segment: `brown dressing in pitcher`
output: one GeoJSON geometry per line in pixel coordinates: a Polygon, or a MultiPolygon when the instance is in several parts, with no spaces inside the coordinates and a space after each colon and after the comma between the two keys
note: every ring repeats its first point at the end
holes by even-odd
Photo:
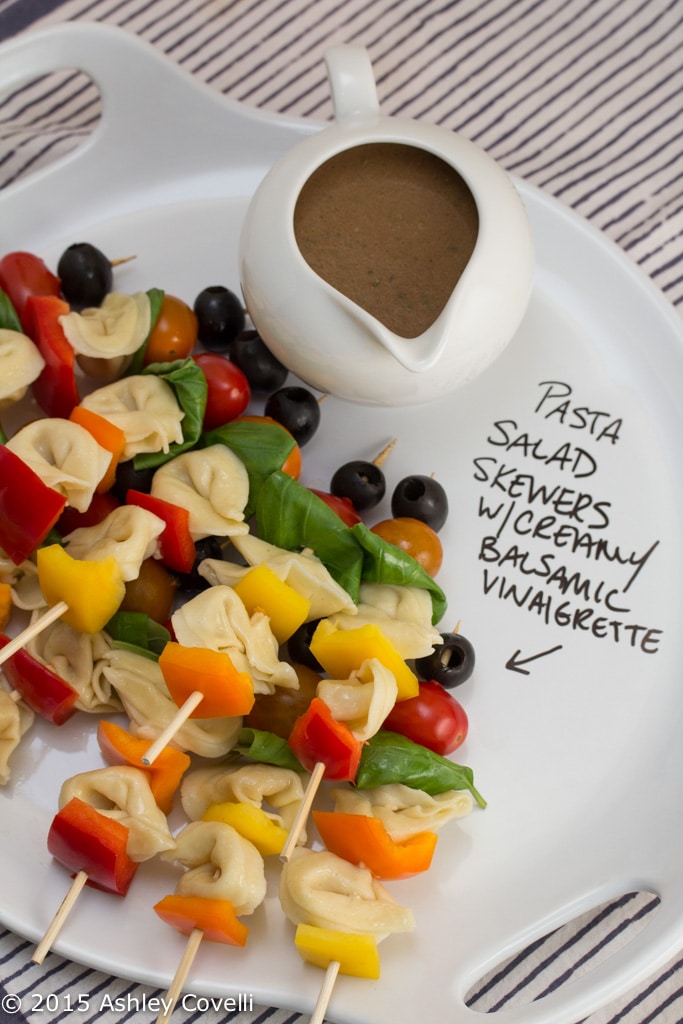
{"type": "Polygon", "coordinates": [[[476,203],[466,183],[454,168],[432,153],[409,145],[393,143],[368,143],[340,152],[325,162],[307,179],[297,199],[294,215],[294,233],[302,257],[317,274],[400,337],[415,338],[427,330],[440,314],[471,257],[477,238],[479,221],[476,203]]]}

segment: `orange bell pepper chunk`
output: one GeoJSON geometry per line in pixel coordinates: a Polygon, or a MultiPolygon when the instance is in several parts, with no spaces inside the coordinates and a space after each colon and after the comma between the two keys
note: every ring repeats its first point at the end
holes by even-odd
{"type": "Polygon", "coordinates": [[[149,776],[150,787],[157,804],[164,814],[168,815],[172,808],[174,797],[183,775],[191,765],[190,756],[178,749],[168,746],[164,748],[151,765],[145,765],[141,759],[149,747],[149,740],[136,737],[114,722],[102,719],[98,724],[97,737],[100,748],[107,762],[113,765],[130,765],[147,772],[149,776]]]}
{"type": "Polygon", "coordinates": [[[115,481],[116,469],[125,448],[126,438],[123,430],[102,416],[77,404],[72,410],[69,416],[70,420],[85,428],[100,446],[110,452],[112,456],[107,470],[96,488],[96,493],[103,493],[111,489],[115,481]]]}
{"type": "Polygon", "coordinates": [[[4,632],[6,626],[10,618],[12,608],[11,593],[11,586],[7,583],[0,583],[0,632],[4,632]]]}
{"type": "Polygon", "coordinates": [[[253,706],[255,698],[252,680],[248,673],[240,672],[235,668],[228,654],[205,648],[183,646],[172,640],[164,646],[158,662],[171,697],[180,708],[195,691],[201,691],[203,698],[190,716],[198,718],[233,717],[247,715],[253,706]]]}
{"type": "Polygon", "coordinates": [[[380,820],[371,816],[313,810],[313,815],[316,826],[323,842],[329,851],[356,865],[363,864],[379,879],[401,879],[426,871],[430,866],[438,837],[436,833],[427,831],[419,833],[399,842],[393,840],[380,820]]]}
{"type": "Polygon", "coordinates": [[[163,921],[183,934],[190,935],[194,929],[200,929],[207,940],[237,946],[245,946],[249,930],[236,916],[233,905],[229,900],[211,899],[204,897],[169,894],[156,903],[153,909],[163,921]]]}

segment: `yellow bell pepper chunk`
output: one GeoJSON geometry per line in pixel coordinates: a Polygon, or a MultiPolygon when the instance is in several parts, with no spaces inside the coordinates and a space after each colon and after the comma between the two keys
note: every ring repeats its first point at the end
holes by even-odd
{"type": "Polygon", "coordinates": [[[48,604],[54,605],[63,600],[69,607],[62,617],[63,621],[82,632],[92,634],[99,632],[118,609],[125,595],[125,587],[118,564],[113,556],[98,560],[81,560],[73,558],[58,543],[37,549],[37,565],[40,588],[48,604]]]}
{"type": "Polygon", "coordinates": [[[322,968],[327,968],[331,962],[336,961],[340,963],[339,972],[343,974],[377,980],[380,976],[380,962],[376,939],[371,935],[348,933],[301,923],[297,927],[295,935],[295,946],[303,960],[322,968]]]}
{"type": "Polygon", "coordinates": [[[274,571],[264,564],[251,568],[233,588],[244,604],[250,616],[259,611],[268,616],[273,634],[281,645],[306,621],[312,603],[292,587],[278,577],[274,571]]]}
{"type": "Polygon", "coordinates": [[[223,802],[211,804],[204,814],[202,820],[223,822],[231,826],[241,835],[255,846],[262,856],[280,855],[288,834],[286,829],[270,818],[262,808],[248,803],[223,802]]]}
{"type": "Polygon", "coordinates": [[[395,677],[398,689],[397,702],[419,695],[419,682],[415,674],[377,625],[370,624],[350,629],[339,629],[327,620],[322,620],[316,629],[310,645],[310,650],[329,676],[335,679],[346,679],[368,659],[377,658],[395,677]]]}

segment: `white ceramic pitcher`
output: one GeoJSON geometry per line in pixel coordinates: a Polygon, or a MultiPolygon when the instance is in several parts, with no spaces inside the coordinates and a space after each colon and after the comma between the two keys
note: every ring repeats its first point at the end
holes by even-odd
{"type": "Polygon", "coordinates": [[[245,301],[255,326],[273,353],[301,379],[316,389],[359,403],[392,406],[420,403],[442,396],[473,379],[492,363],[514,336],[529,302],[533,272],[533,246],[526,210],[508,175],[479,147],[448,130],[414,120],[381,115],[368,52],[362,46],[344,45],[331,48],[325,57],[335,114],[334,122],[296,144],[267,174],[251,201],[242,230],[239,251],[241,282],[245,301]],[[478,216],[476,240],[470,259],[442,309],[428,327],[416,337],[406,337],[394,331],[313,270],[298,247],[294,224],[296,201],[313,172],[341,152],[377,143],[393,143],[417,148],[435,155],[457,171],[473,196],[478,216]]]}

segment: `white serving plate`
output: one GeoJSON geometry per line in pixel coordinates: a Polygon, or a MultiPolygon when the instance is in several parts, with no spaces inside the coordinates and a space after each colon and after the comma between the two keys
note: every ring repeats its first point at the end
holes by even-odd
{"type": "MultiPolygon", "coordinates": [[[[372,457],[393,436],[399,440],[386,469],[390,489],[407,472],[433,472],[450,487],[451,516],[442,533],[447,558],[439,579],[450,599],[448,629],[458,620],[478,651],[476,674],[458,693],[470,716],[470,736],[456,758],[471,765],[490,806],[442,832],[430,874],[390,886],[396,897],[414,907],[417,930],[383,942],[380,982],[338,978],[327,1018],[341,1024],[406,1024],[417,1016],[459,1024],[482,1019],[463,1002],[466,992],[488,969],[552,929],[612,897],[638,889],[656,892],[662,904],[636,939],[585,976],[530,1006],[496,1012],[500,1024],[572,1024],[661,967],[683,943],[683,873],[681,869],[683,762],[681,736],[681,551],[683,329],[673,309],[612,244],[554,201],[520,182],[532,223],[538,260],[532,303],[518,335],[501,359],[477,381],[442,402],[404,410],[360,409],[328,397],[323,406],[323,426],[304,451],[304,483],[326,488],[333,468],[352,457],[372,457]],[[544,617],[564,601],[615,622],[606,638],[544,617]],[[556,510],[530,497],[521,478],[510,493],[492,485],[491,469],[503,464],[562,496],[556,510]],[[569,593],[538,573],[544,566],[580,574],[569,593]],[[522,608],[498,589],[512,583],[533,589],[522,608]],[[572,394],[540,404],[547,381],[562,382],[572,394]],[[570,553],[572,525],[597,546],[570,553]],[[499,535],[483,547],[490,558],[496,547],[503,565],[479,558],[484,535],[499,535]],[[517,650],[521,659],[549,652],[513,670],[506,665],[517,650]],[[647,627],[653,648],[648,654],[638,646],[647,627]],[[639,559],[657,543],[628,588],[639,559]],[[610,560],[617,549],[632,565],[610,560]],[[480,505],[501,511],[491,521],[480,505]]],[[[137,253],[116,279],[123,290],[158,285],[191,301],[203,286],[222,282],[237,287],[236,240],[249,195],[276,157],[315,126],[245,110],[195,83],[134,36],[99,26],[70,24],[21,37],[0,48],[0,88],[53,68],[81,67],[100,84],[105,114],[90,141],[60,163],[0,193],[0,248],[35,250],[53,265],[66,244],[87,238],[112,256],[137,253]]],[[[67,873],[48,856],[45,839],[63,778],[101,763],[91,720],[79,717],[60,729],[37,724],[14,758],[13,780],[2,795],[0,920],[8,927],[37,941],[66,890],[67,873]]],[[[150,864],[142,866],[126,900],[84,891],[54,948],[65,956],[115,975],[166,987],[173,974],[185,942],[157,919],[150,905],[175,886],[175,870],[150,864]]],[[[277,865],[271,865],[268,898],[251,920],[251,938],[243,951],[203,943],[192,968],[188,990],[211,995],[252,994],[255,1002],[307,1011],[314,1005],[323,975],[300,961],[277,900],[277,865]]]]}

